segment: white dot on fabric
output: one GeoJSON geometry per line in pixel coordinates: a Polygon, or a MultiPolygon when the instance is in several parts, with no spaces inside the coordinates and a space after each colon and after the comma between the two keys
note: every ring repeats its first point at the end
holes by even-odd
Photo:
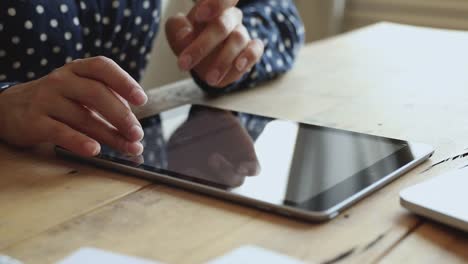
{"type": "Polygon", "coordinates": [[[89,35],[90,33],[90,29],[88,27],[84,27],[83,30],[83,34],[85,35],[89,35]]]}
{"type": "Polygon", "coordinates": [[[146,47],[142,46],[144,47],[141,47],[139,52],[141,52],[139,53],[143,55],[146,51],[146,47]]]}
{"type": "Polygon", "coordinates": [[[112,7],[116,9],[120,6],[120,1],[116,0],[114,0],[112,3],[112,7]]]}
{"type": "Polygon", "coordinates": [[[271,58],[273,55],[271,50],[269,48],[266,52],[267,57],[271,58]]]}
{"type": "Polygon", "coordinates": [[[6,51],[4,50],[0,50],[0,58],[1,58],[6,56],[6,51]]]}
{"type": "Polygon", "coordinates": [[[78,17],[74,17],[73,20],[73,22],[75,26],[79,26],[80,25],[80,21],[79,21],[78,17]]]}
{"type": "Polygon", "coordinates": [[[0,23],[0,32],[3,31],[4,27],[2,23],[0,23]]]}
{"type": "Polygon", "coordinates": [[[109,41],[105,43],[104,46],[106,49],[110,49],[112,47],[112,43],[113,42],[109,41]]]}
{"type": "Polygon", "coordinates": [[[135,61],[132,61],[132,63],[131,61],[129,65],[131,69],[135,69],[137,65],[135,61]]]}
{"type": "Polygon", "coordinates": [[[255,27],[257,24],[257,19],[255,17],[251,17],[249,23],[250,21],[251,26],[255,27]]]}
{"type": "Polygon", "coordinates": [[[62,49],[58,46],[54,46],[52,50],[54,54],[55,53],[56,54],[60,52],[61,50],[62,49]]]}
{"type": "Polygon", "coordinates": [[[144,24],[142,28],[143,32],[147,32],[149,30],[149,26],[150,25],[146,24],[145,25],[144,24]]]}
{"type": "Polygon", "coordinates": [[[253,30],[250,32],[252,38],[258,38],[258,34],[257,31],[253,30]]]}
{"type": "Polygon", "coordinates": [[[138,39],[134,38],[133,40],[132,38],[131,45],[132,46],[136,46],[138,43],[138,39]]]}
{"type": "Polygon", "coordinates": [[[22,41],[21,40],[18,36],[13,36],[11,40],[13,44],[17,45],[18,44],[22,41]]]}
{"type": "Polygon", "coordinates": [[[96,48],[97,47],[101,47],[101,45],[102,43],[100,39],[96,39],[94,44],[96,48]]]}
{"type": "Polygon", "coordinates": [[[279,50],[280,52],[284,52],[285,51],[285,47],[284,44],[280,43],[279,46],[279,50]]]}
{"type": "Polygon", "coordinates": [[[124,61],[126,58],[126,54],[121,54],[119,57],[119,59],[120,61],[124,61]]]}
{"type": "Polygon", "coordinates": [[[95,21],[99,23],[101,20],[101,15],[97,13],[95,15],[95,21]]]}
{"type": "Polygon", "coordinates": [[[70,32],[66,32],[64,33],[64,37],[66,40],[70,40],[72,38],[72,34],[70,32]]]}
{"type": "Polygon", "coordinates": [[[123,13],[124,13],[125,18],[126,17],[129,17],[131,14],[131,10],[127,8],[126,8],[123,13]]]}
{"type": "Polygon", "coordinates": [[[33,55],[35,51],[34,48],[28,48],[26,51],[27,55],[33,55]]]}
{"type": "MultiPolygon", "coordinates": [[[[0,74],[0,81],[3,81],[7,79],[7,76],[3,74],[0,74]]],[[[7,87],[3,87],[1,88],[5,88],[7,87]]]]}
{"type": "Polygon", "coordinates": [[[270,6],[266,6],[265,9],[265,13],[268,15],[270,15],[272,11],[272,8],[270,6]]]}
{"type": "Polygon", "coordinates": [[[258,76],[258,72],[256,71],[254,71],[251,76],[251,79],[256,79],[258,76]]]}
{"type": "Polygon", "coordinates": [[[84,54],[84,58],[88,58],[91,57],[91,54],[88,52],[84,54]]]}
{"type": "Polygon", "coordinates": [[[67,13],[68,11],[68,6],[65,4],[61,4],[60,7],[60,11],[63,13],[67,13]]]}
{"type": "Polygon", "coordinates": [[[155,9],[152,14],[153,18],[154,18],[158,17],[159,13],[157,9],[155,9]]]}
{"type": "Polygon", "coordinates": [[[127,32],[125,35],[125,39],[128,40],[130,40],[132,35],[130,32],[127,32]]]}
{"type": "Polygon", "coordinates": [[[28,29],[29,30],[33,28],[33,24],[30,20],[26,20],[24,25],[25,29],[28,29]]]}
{"type": "Polygon", "coordinates": [[[150,6],[150,2],[147,0],[145,0],[143,3],[143,7],[144,9],[148,9],[150,6]]]}
{"type": "Polygon", "coordinates": [[[17,61],[13,63],[12,66],[13,69],[19,69],[21,66],[21,62],[17,61]]]}
{"type": "Polygon", "coordinates": [[[292,47],[291,46],[291,40],[288,38],[286,38],[284,42],[284,45],[288,48],[292,47]]]}
{"type": "Polygon", "coordinates": [[[117,33],[121,31],[121,25],[117,25],[114,30],[115,33],[117,33]]]}
{"type": "Polygon", "coordinates": [[[55,19],[51,19],[49,24],[51,24],[49,25],[53,28],[56,28],[58,25],[58,21],[55,19]]]}
{"type": "Polygon", "coordinates": [[[108,17],[103,17],[102,22],[104,25],[108,25],[110,22],[110,18],[108,17]]]}
{"type": "Polygon", "coordinates": [[[277,17],[278,21],[283,22],[284,22],[285,18],[283,14],[279,13],[278,15],[277,13],[277,17]]]}
{"type": "Polygon", "coordinates": [[[119,52],[119,48],[115,47],[114,47],[111,52],[113,53],[111,54],[117,54],[119,52]]]}
{"type": "Polygon", "coordinates": [[[44,12],[44,7],[41,5],[37,5],[36,8],[36,12],[39,14],[43,14],[44,12]]]}
{"type": "Polygon", "coordinates": [[[67,58],[66,56],[65,62],[68,63],[72,62],[73,60],[73,58],[69,56],[67,58]]]}
{"type": "Polygon", "coordinates": [[[28,72],[26,76],[27,76],[28,79],[33,79],[35,77],[35,73],[33,72],[28,72]]]}
{"type": "Polygon", "coordinates": [[[16,9],[14,8],[8,8],[8,12],[7,10],[9,16],[15,16],[16,14],[16,9]]]}
{"type": "Polygon", "coordinates": [[[46,34],[45,33],[41,33],[43,34],[40,34],[40,40],[43,42],[47,41],[48,38],[46,34]]]}
{"type": "Polygon", "coordinates": [[[75,47],[77,51],[81,51],[83,47],[84,46],[80,43],[76,43],[75,47]]]}
{"type": "Polygon", "coordinates": [[[270,64],[267,63],[266,66],[266,70],[269,74],[270,73],[272,72],[272,68],[270,64]]]}
{"type": "Polygon", "coordinates": [[[47,59],[43,58],[42,60],[41,58],[40,65],[42,66],[46,66],[48,63],[47,59]]]}
{"type": "Polygon", "coordinates": [[[282,59],[278,59],[276,62],[276,63],[278,67],[282,67],[284,64],[283,60],[282,59]]]}
{"type": "Polygon", "coordinates": [[[142,21],[142,18],[139,16],[138,15],[135,19],[135,23],[136,25],[140,25],[142,21]]]}
{"type": "Polygon", "coordinates": [[[82,0],[80,3],[80,7],[83,11],[84,10],[86,9],[86,5],[82,0]]]}

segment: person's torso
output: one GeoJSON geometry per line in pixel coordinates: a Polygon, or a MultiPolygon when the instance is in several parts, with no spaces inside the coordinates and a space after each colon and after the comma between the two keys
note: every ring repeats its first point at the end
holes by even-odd
{"type": "Polygon", "coordinates": [[[153,40],[158,30],[160,18],[160,0],[14,0],[0,0],[0,81],[13,81],[22,82],[38,78],[74,59],[83,58],[101,55],[111,58],[132,75],[135,79],[139,80],[146,65],[153,40]]]}

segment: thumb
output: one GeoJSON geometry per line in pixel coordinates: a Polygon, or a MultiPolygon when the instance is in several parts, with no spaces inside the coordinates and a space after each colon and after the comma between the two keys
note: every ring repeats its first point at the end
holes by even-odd
{"type": "Polygon", "coordinates": [[[166,36],[168,40],[170,46],[173,51],[177,56],[194,40],[195,36],[195,31],[194,27],[191,23],[186,16],[180,13],[171,17],[167,20],[165,28],[166,32],[166,36]]]}

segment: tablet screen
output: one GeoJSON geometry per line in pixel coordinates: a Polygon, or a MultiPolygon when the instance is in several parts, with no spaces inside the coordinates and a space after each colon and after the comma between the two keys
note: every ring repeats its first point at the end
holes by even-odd
{"type": "Polygon", "coordinates": [[[247,197],[279,205],[287,205],[309,210],[321,211],[329,208],[391,173],[414,159],[407,142],[363,134],[232,111],[197,105],[184,105],[141,120],[145,136],[142,142],[145,148],[144,153],[138,157],[130,157],[103,146],[100,158],[183,179],[220,188],[247,197]]]}

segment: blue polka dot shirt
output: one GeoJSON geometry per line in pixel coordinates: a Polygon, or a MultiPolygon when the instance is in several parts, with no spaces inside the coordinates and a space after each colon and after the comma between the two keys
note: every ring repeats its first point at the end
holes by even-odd
{"type": "MultiPolygon", "coordinates": [[[[142,78],[151,51],[152,43],[158,32],[160,21],[161,0],[156,0],[0,0],[0,90],[18,83],[30,81],[41,77],[75,59],[101,55],[111,58],[138,81],[142,78]]],[[[260,61],[253,67],[252,71],[246,74],[238,81],[222,89],[214,89],[192,74],[197,84],[206,91],[215,93],[220,91],[225,92],[254,86],[259,83],[273,78],[291,68],[295,57],[304,40],[304,28],[292,0],[246,0],[239,2],[238,6],[244,13],[243,22],[252,38],[262,39],[266,47],[265,52],[260,61]]]]}

